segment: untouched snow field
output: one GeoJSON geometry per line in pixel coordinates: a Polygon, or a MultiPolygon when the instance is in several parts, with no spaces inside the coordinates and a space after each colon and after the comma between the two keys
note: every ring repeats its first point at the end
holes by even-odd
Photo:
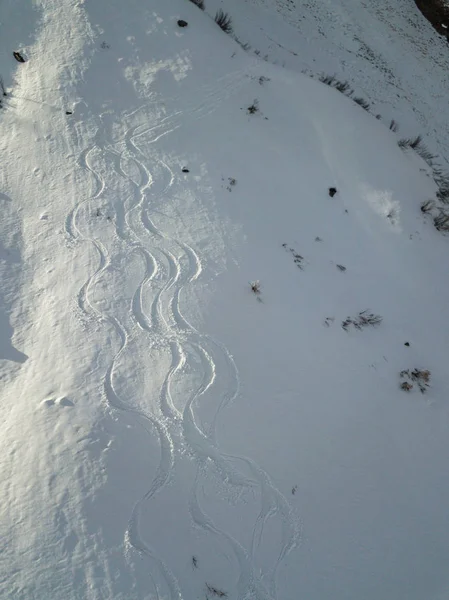
{"type": "Polygon", "coordinates": [[[449,596],[449,409],[448,240],[419,209],[422,202],[435,196],[436,188],[422,159],[397,147],[398,136],[385,126],[393,116],[409,135],[421,133],[443,163],[448,149],[447,123],[448,51],[411,2],[401,1],[395,14],[385,1],[357,2],[208,1],[205,13],[186,0],[34,0],[5,0],[0,7],[0,69],[8,94],[1,109],[0,332],[0,597],[10,600],[177,600],[227,598],[235,600],[443,600],[449,596]],[[340,93],[300,72],[317,75],[324,71],[345,78],[384,117],[380,121],[340,93]],[[210,18],[220,6],[231,12],[237,37],[253,49],[247,53],[210,18]],[[379,324],[358,329],[351,323],[365,310],[382,318],[379,324]],[[13,50],[21,51],[27,62],[14,62],[13,50]],[[410,373],[430,371],[420,383],[410,373]]]}

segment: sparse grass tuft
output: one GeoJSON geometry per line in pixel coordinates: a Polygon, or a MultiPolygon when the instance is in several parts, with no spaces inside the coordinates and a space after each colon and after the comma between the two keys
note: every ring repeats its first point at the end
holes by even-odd
{"type": "Polygon", "coordinates": [[[356,330],[361,330],[366,327],[371,326],[375,326],[379,325],[382,321],[382,316],[370,313],[366,310],[362,311],[355,317],[347,317],[347,319],[342,322],[342,328],[347,332],[352,324],[356,330]]]}
{"type": "Polygon", "coordinates": [[[354,93],[350,85],[347,81],[342,81],[338,80],[335,76],[325,75],[324,74],[318,79],[323,83],[335,89],[341,93],[349,97],[354,93]]]}
{"type": "Polygon", "coordinates": [[[399,127],[397,123],[393,118],[390,122],[389,129],[394,132],[396,133],[398,131],[399,127]]]}
{"type": "Polygon", "coordinates": [[[369,111],[370,107],[370,104],[364,99],[360,97],[356,97],[352,99],[354,100],[354,102],[358,104],[360,106],[367,111],[369,111]]]}
{"type": "Polygon", "coordinates": [[[207,592],[216,597],[221,598],[225,598],[229,595],[225,592],[207,583],[206,582],[206,586],[207,592]]]}
{"type": "Polygon", "coordinates": [[[260,281],[256,280],[251,282],[250,283],[251,291],[256,295],[260,295],[261,291],[261,286],[260,281]]]}
{"type": "Polygon", "coordinates": [[[257,113],[259,110],[259,104],[257,99],[255,99],[252,104],[247,109],[247,113],[252,115],[257,113]]]}
{"type": "Polygon", "coordinates": [[[449,203],[449,175],[442,173],[440,169],[434,169],[434,179],[438,187],[436,195],[437,197],[442,203],[447,204],[449,203]]]}
{"type": "Polygon", "coordinates": [[[406,149],[410,148],[414,149],[420,144],[422,140],[422,137],[423,136],[419,135],[415,137],[417,138],[401,138],[398,142],[398,146],[402,149],[406,149]]]}
{"type": "Polygon", "coordinates": [[[205,5],[204,0],[189,0],[195,5],[202,10],[205,10],[205,5]]]}
{"type": "Polygon", "coordinates": [[[229,14],[224,12],[220,9],[216,13],[215,17],[215,21],[218,25],[225,33],[230,34],[232,33],[232,19],[229,14]]]}
{"type": "Polygon", "coordinates": [[[247,52],[252,49],[249,43],[245,43],[240,40],[237,36],[233,36],[233,38],[245,52],[247,52]]]}
{"type": "Polygon", "coordinates": [[[449,232],[449,213],[444,212],[441,208],[440,210],[440,214],[438,216],[434,217],[434,224],[437,230],[440,231],[449,232]]]}
{"type": "Polygon", "coordinates": [[[416,384],[422,393],[424,394],[430,385],[430,380],[431,374],[429,370],[425,369],[418,369],[416,368],[412,370],[408,369],[400,372],[400,378],[405,380],[401,382],[400,387],[403,390],[408,392],[413,388],[413,384],[416,384]]]}
{"type": "Polygon", "coordinates": [[[435,207],[435,202],[432,200],[425,200],[421,205],[421,212],[425,214],[426,214],[432,211],[435,207]]]}

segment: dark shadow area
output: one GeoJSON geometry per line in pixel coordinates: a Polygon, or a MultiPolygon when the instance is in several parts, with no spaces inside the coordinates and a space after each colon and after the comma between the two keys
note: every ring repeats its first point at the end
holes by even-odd
{"type": "Polygon", "coordinates": [[[14,332],[10,319],[13,302],[16,296],[20,281],[22,259],[18,248],[20,239],[20,229],[17,218],[12,209],[12,200],[1,192],[0,197],[0,208],[3,214],[0,230],[0,360],[7,360],[23,364],[29,357],[13,346],[12,339],[14,332]]]}
{"type": "MultiPolygon", "coordinates": [[[[28,358],[28,356],[16,349],[12,344],[11,338],[12,338],[14,331],[9,322],[9,318],[4,308],[0,305],[0,360],[7,360],[19,363],[24,363],[28,358]]],[[[2,300],[0,296],[0,304],[2,300]]]]}
{"type": "Polygon", "coordinates": [[[442,0],[415,0],[417,6],[426,19],[431,23],[438,33],[447,37],[449,32],[449,6],[442,0]]]}

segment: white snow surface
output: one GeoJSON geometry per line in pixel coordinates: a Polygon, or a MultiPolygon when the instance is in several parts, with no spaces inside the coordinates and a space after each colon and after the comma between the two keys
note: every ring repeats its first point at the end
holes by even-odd
{"type": "Polygon", "coordinates": [[[327,1],[206,0],[206,12],[187,0],[3,0],[0,6],[0,69],[7,91],[0,114],[0,260],[0,597],[10,600],[180,600],[226,598],[234,600],[442,600],[449,597],[448,240],[419,209],[422,202],[435,196],[436,188],[422,159],[400,149],[388,123],[394,116],[404,136],[420,133],[444,164],[448,150],[448,50],[410,0],[327,1]],[[371,114],[316,79],[321,72],[339,75],[372,104],[371,114]],[[430,384],[424,393],[400,390],[400,370],[430,370],[430,384]],[[247,52],[217,27],[212,17],[220,6],[231,13],[236,37],[252,46],[247,52]],[[344,330],[341,322],[366,309],[383,318],[378,326],[344,330]],[[16,63],[11,51],[20,50],[27,62],[16,63]],[[256,99],[259,110],[253,115],[246,110],[256,99]],[[260,294],[250,290],[252,281],[260,281],[260,294]]]}

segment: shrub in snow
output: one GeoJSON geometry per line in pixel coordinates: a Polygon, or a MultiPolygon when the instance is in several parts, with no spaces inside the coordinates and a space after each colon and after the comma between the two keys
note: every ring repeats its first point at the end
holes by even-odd
{"type": "Polygon", "coordinates": [[[422,137],[423,136],[419,135],[414,138],[401,138],[398,142],[398,146],[403,149],[411,148],[414,149],[420,144],[422,140],[422,137]]]}
{"type": "Polygon", "coordinates": [[[261,289],[260,282],[257,280],[255,281],[250,282],[250,286],[253,293],[257,295],[258,295],[261,293],[261,289]]]}
{"type": "Polygon", "coordinates": [[[335,76],[326,75],[322,75],[319,79],[321,82],[335,89],[341,93],[349,97],[354,93],[352,89],[347,81],[342,81],[338,80],[335,76]]]}
{"type": "Polygon", "coordinates": [[[437,230],[442,231],[449,232],[449,213],[445,213],[444,211],[440,209],[440,214],[434,218],[434,224],[437,230]]]}
{"type": "Polygon", "coordinates": [[[398,124],[396,123],[394,119],[393,118],[390,122],[389,129],[394,132],[397,132],[399,128],[398,124]]]}
{"type": "Polygon", "coordinates": [[[364,310],[359,313],[356,317],[347,317],[342,323],[342,328],[347,332],[352,324],[356,330],[361,330],[366,327],[371,326],[375,326],[379,325],[382,321],[382,316],[367,312],[369,310],[364,310]]]}
{"type": "Polygon", "coordinates": [[[437,194],[436,193],[437,199],[446,204],[449,203],[449,177],[446,173],[445,175],[440,169],[436,168],[433,171],[434,179],[438,187],[437,194]]]}
{"type": "Polygon", "coordinates": [[[254,114],[258,112],[259,110],[259,106],[258,101],[259,100],[255,99],[252,104],[247,109],[248,114],[254,114]]]}
{"type": "Polygon", "coordinates": [[[421,212],[425,214],[431,212],[435,207],[435,202],[431,200],[426,200],[428,201],[424,201],[421,205],[421,212]]]}
{"type": "Polygon", "coordinates": [[[206,9],[205,8],[205,5],[204,0],[189,0],[195,5],[202,10],[206,9]]]}
{"type": "Polygon", "coordinates": [[[430,378],[431,374],[429,370],[418,369],[416,368],[412,370],[408,369],[400,372],[400,378],[405,380],[401,382],[400,387],[405,391],[409,391],[413,388],[413,384],[416,384],[422,393],[425,393],[427,389],[430,385],[430,378]]]}
{"type": "Polygon", "coordinates": [[[229,34],[232,33],[232,19],[228,13],[224,13],[220,8],[216,13],[215,17],[215,21],[224,32],[229,34]]]}
{"type": "Polygon", "coordinates": [[[369,111],[370,105],[367,101],[360,97],[355,97],[354,100],[354,102],[358,104],[360,106],[367,111],[369,111]]]}
{"type": "Polygon", "coordinates": [[[229,595],[225,592],[224,591],[213,586],[207,583],[206,584],[206,588],[208,593],[218,598],[225,598],[229,595]]]}
{"type": "Polygon", "coordinates": [[[334,187],[330,187],[328,190],[329,195],[330,197],[334,197],[337,192],[337,189],[334,187]]]}

